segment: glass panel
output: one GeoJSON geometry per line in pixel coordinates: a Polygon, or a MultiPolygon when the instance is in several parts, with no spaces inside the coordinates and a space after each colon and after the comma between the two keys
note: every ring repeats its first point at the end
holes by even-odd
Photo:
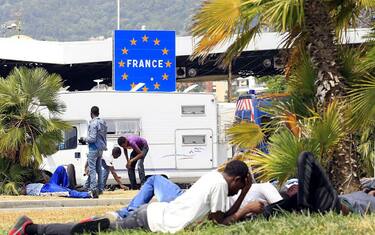
{"type": "Polygon", "coordinates": [[[71,129],[66,131],[65,130],[63,134],[64,142],[60,143],[58,147],[59,150],[75,149],[77,146],[77,129],[78,128],[74,127],[71,129]]]}
{"type": "Polygon", "coordinates": [[[107,128],[107,134],[116,134],[116,121],[114,120],[106,120],[107,128]]]}
{"type": "Polygon", "coordinates": [[[200,115],[205,114],[205,107],[204,105],[200,105],[198,106],[182,106],[181,108],[182,114],[196,115],[200,115]]]}
{"type": "Polygon", "coordinates": [[[184,144],[191,145],[204,144],[206,143],[205,141],[205,137],[207,136],[203,135],[183,135],[182,138],[182,143],[184,144]]]}
{"type": "Polygon", "coordinates": [[[107,132],[108,135],[113,135],[117,136],[131,134],[140,135],[140,122],[138,119],[120,120],[115,120],[111,119],[113,120],[105,120],[107,124],[108,129],[107,132]]]}
{"type": "Polygon", "coordinates": [[[139,121],[140,120],[122,120],[117,122],[117,133],[118,135],[129,134],[135,134],[139,135],[140,134],[139,121]]]}

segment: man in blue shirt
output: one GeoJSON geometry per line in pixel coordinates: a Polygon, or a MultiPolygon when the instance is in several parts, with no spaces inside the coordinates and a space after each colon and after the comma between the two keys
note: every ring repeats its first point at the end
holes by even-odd
{"type": "Polygon", "coordinates": [[[88,177],[86,184],[86,188],[92,191],[100,191],[103,187],[101,186],[102,182],[102,155],[103,151],[107,150],[107,142],[106,138],[107,132],[107,126],[105,121],[99,118],[99,108],[96,106],[92,106],[90,115],[92,119],[90,121],[88,127],[88,136],[85,138],[80,138],[79,142],[83,144],[87,142],[88,144],[89,152],[87,158],[89,172],[88,177]],[[98,180],[95,178],[98,177],[98,180]]]}

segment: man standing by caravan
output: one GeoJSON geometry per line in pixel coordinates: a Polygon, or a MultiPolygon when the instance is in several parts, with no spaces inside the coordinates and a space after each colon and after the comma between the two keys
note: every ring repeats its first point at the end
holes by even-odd
{"type": "Polygon", "coordinates": [[[135,167],[138,161],[138,171],[141,184],[145,182],[144,159],[147,154],[149,149],[147,141],[143,138],[135,135],[130,135],[126,137],[123,136],[118,138],[118,145],[122,147],[127,161],[126,167],[128,170],[129,179],[131,184],[131,189],[135,189],[136,185],[135,167]],[[127,149],[131,149],[133,150],[131,154],[129,160],[127,149]]]}
{"type": "Polygon", "coordinates": [[[86,183],[86,187],[91,191],[100,191],[102,182],[102,154],[104,150],[107,150],[107,141],[106,137],[107,133],[107,126],[105,121],[99,118],[99,108],[96,106],[92,106],[90,115],[92,119],[90,121],[88,127],[88,134],[86,138],[80,138],[79,142],[83,143],[87,142],[88,144],[89,152],[87,157],[88,169],[89,170],[88,174],[88,178],[86,183]],[[95,178],[98,177],[98,180],[95,178]]]}

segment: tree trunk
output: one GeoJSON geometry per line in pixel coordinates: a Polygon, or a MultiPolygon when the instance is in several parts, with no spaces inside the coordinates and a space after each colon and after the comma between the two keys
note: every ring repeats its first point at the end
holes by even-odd
{"type": "MultiPolygon", "coordinates": [[[[307,49],[314,67],[316,69],[318,76],[315,83],[317,88],[316,97],[318,101],[318,107],[321,114],[327,105],[335,99],[341,99],[346,91],[344,89],[345,85],[344,80],[340,72],[340,66],[337,62],[338,58],[336,43],[334,32],[335,28],[329,13],[329,8],[323,0],[305,0],[304,6],[306,43],[307,49]]],[[[347,192],[351,190],[359,188],[359,180],[357,175],[356,152],[353,146],[354,141],[350,134],[339,143],[333,154],[333,158],[330,164],[330,170],[329,175],[335,188],[340,192],[347,192]]]]}
{"type": "Polygon", "coordinates": [[[228,103],[230,103],[232,99],[232,64],[229,64],[228,69],[228,73],[227,86],[227,90],[228,88],[227,93],[228,103]]]}

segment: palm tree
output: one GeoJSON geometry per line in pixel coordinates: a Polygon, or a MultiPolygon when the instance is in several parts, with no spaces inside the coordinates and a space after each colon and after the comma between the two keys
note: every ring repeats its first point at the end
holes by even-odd
{"type": "Polygon", "coordinates": [[[25,67],[16,68],[8,75],[6,79],[0,77],[0,156],[9,159],[14,163],[23,166],[29,166],[38,167],[42,161],[42,156],[54,153],[57,149],[57,143],[62,140],[62,130],[69,128],[68,124],[55,117],[57,115],[63,112],[65,107],[58,99],[58,92],[62,86],[62,81],[60,76],[56,74],[50,74],[45,70],[41,68],[29,69],[25,67]]]}
{"type": "MultiPolygon", "coordinates": [[[[333,19],[330,14],[330,8],[327,1],[305,0],[304,6],[305,12],[305,33],[306,47],[314,68],[317,72],[316,83],[317,90],[316,91],[317,104],[321,113],[323,112],[326,106],[336,99],[342,99],[345,93],[345,86],[344,79],[340,71],[340,67],[338,59],[337,46],[337,42],[334,33],[335,27],[333,23],[333,19]]],[[[337,146],[336,153],[332,159],[329,169],[330,178],[338,191],[353,191],[358,189],[359,181],[358,176],[356,149],[353,143],[355,138],[349,133],[337,146]]]]}
{"type": "MultiPolygon", "coordinates": [[[[208,0],[203,2],[199,11],[194,17],[194,23],[192,29],[193,35],[202,37],[195,51],[196,56],[206,56],[216,45],[229,40],[234,40],[222,59],[224,64],[229,64],[260,31],[262,27],[267,26],[281,33],[288,33],[285,39],[285,45],[290,47],[291,51],[287,67],[293,67],[297,60],[304,51],[308,54],[316,74],[316,99],[319,113],[323,114],[325,110],[333,100],[342,98],[345,93],[346,83],[341,73],[340,62],[337,55],[336,39],[341,37],[341,32],[346,30],[350,25],[354,25],[361,10],[367,7],[375,7],[375,1],[368,0],[258,0],[208,0]]],[[[337,146],[335,157],[331,166],[331,176],[337,189],[341,191],[350,190],[358,184],[355,169],[356,161],[352,135],[348,134],[337,146]]],[[[343,116],[340,121],[346,121],[343,116]]]]}
{"type": "MultiPolygon", "coordinates": [[[[346,120],[346,125],[343,125],[340,114],[350,107],[335,100],[329,104],[321,115],[313,110],[309,109],[310,114],[305,117],[300,117],[293,124],[298,128],[291,128],[290,121],[283,117],[284,113],[282,111],[279,116],[275,115],[275,123],[276,129],[269,139],[268,154],[254,148],[245,154],[250,161],[252,166],[254,166],[254,172],[259,174],[259,177],[264,180],[278,179],[281,184],[288,179],[296,176],[297,165],[296,164],[298,155],[303,151],[308,151],[313,153],[324,167],[328,168],[330,162],[333,158],[335,148],[351,129],[348,116],[346,120]]],[[[235,142],[245,142],[253,137],[243,135],[233,137],[237,139],[235,142]]],[[[287,104],[280,103],[280,108],[287,108],[287,104]]],[[[274,114],[278,113],[278,110],[274,110],[274,114]]]]}

